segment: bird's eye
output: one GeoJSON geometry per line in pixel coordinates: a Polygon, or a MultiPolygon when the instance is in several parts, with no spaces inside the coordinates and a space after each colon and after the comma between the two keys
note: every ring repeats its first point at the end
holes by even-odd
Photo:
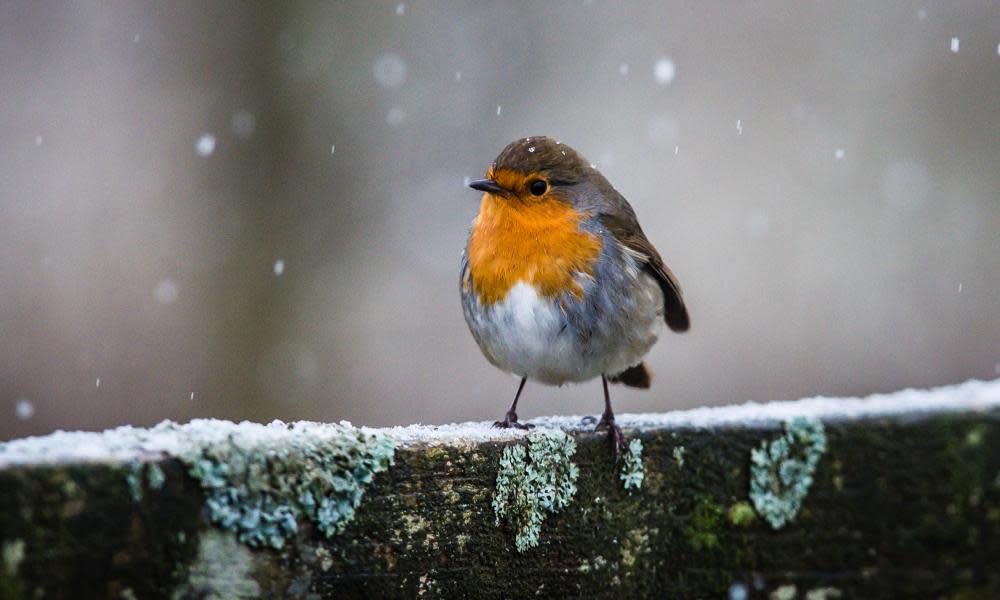
{"type": "Polygon", "coordinates": [[[545,193],[547,189],[547,185],[545,181],[536,179],[530,183],[529,188],[531,194],[537,196],[541,196],[545,193]]]}

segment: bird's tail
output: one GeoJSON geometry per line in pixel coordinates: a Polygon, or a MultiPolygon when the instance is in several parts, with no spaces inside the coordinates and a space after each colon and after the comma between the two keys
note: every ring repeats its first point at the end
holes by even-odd
{"type": "Polygon", "coordinates": [[[618,374],[608,377],[608,382],[620,383],[626,386],[644,389],[648,389],[651,384],[652,374],[650,370],[646,367],[645,363],[642,362],[637,365],[633,366],[618,374]]]}

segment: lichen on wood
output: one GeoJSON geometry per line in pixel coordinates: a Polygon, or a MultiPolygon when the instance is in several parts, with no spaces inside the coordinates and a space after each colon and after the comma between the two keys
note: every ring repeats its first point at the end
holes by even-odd
{"type": "Polygon", "coordinates": [[[497,525],[506,520],[515,531],[515,545],[519,553],[538,545],[542,522],[549,513],[557,513],[568,506],[577,490],[576,483],[579,471],[571,459],[576,451],[576,441],[561,430],[536,430],[527,437],[527,446],[515,445],[505,448],[501,457],[493,503],[497,525]]]}
{"type": "Polygon", "coordinates": [[[812,484],[814,474],[820,459],[827,450],[827,440],[822,422],[811,419],[797,418],[786,424],[784,433],[775,439],[763,442],[760,447],[751,451],[751,470],[750,497],[758,513],[775,529],[780,529],[796,517],[812,484]]]}
{"type": "Polygon", "coordinates": [[[387,469],[393,462],[395,446],[391,439],[383,435],[365,433],[350,427],[342,427],[336,435],[314,435],[308,431],[277,442],[233,435],[222,443],[202,447],[180,457],[189,467],[189,474],[199,481],[207,496],[206,503],[210,520],[224,529],[236,532],[238,539],[252,546],[268,546],[279,550],[298,530],[300,519],[308,518],[326,538],[340,533],[353,518],[364,494],[364,487],[371,482],[375,474],[387,469]]]}
{"type": "Polygon", "coordinates": [[[631,491],[640,489],[645,476],[642,460],[642,441],[636,437],[630,441],[626,452],[623,457],[623,462],[619,477],[622,480],[624,489],[631,491]]]}
{"type": "MultiPolygon", "coordinates": [[[[794,592],[797,598],[1000,597],[1000,575],[994,567],[1000,546],[1000,382],[971,384],[933,391],[907,391],[894,399],[823,399],[656,415],[617,415],[627,438],[642,441],[642,487],[628,490],[610,456],[607,435],[587,432],[576,417],[537,419],[535,432],[504,431],[481,424],[377,430],[310,423],[257,425],[210,421],[95,434],[67,433],[0,444],[0,598],[124,598],[279,597],[299,599],[389,597],[725,597],[731,592],[759,599],[794,592]],[[293,446],[305,437],[338,438],[344,430],[368,440],[382,436],[394,446],[392,467],[372,473],[352,518],[331,538],[304,513],[280,548],[251,546],[212,522],[206,503],[213,493],[189,473],[193,460],[216,448],[218,460],[243,461],[226,450],[234,435],[256,449],[293,446]],[[826,445],[795,518],[776,531],[751,501],[752,452],[788,435],[797,417],[823,421],[826,445]],[[536,492],[534,507],[561,506],[557,512],[544,512],[535,545],[518,553],[516,524],[505,514],[498,527],[493,503],[500,489],[512,490],[532,459],[529,449],[538,442],[562,472],[560,501],[536,492]],[[141,498],[134,501],[127,474],[136,471],[141,498]],[[498,476],[507,467],[512,478],[498,486],[498,476]],[[682,467],[675,458],[677,448],[684,448],[682,467]]],[[[267,465],[266,479],[288,471],[278,453],[247,464],[267,465]]],[[[808,450],[792,448],[788,456],[808,457],[808,450]]],[[[780,480],[780,462],[771,464],[780,480]]]]}

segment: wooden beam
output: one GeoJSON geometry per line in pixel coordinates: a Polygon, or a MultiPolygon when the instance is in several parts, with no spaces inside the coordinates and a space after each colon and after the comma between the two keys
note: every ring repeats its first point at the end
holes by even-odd
{"type": "Polygon", "coordinates": [[[805,598],[1000,597],[1000,382],[971,382],[957,386],[861,399],[817,399],[648,415],[620,415],[628,438],[642,442],[622,464],[614,467],[606,435],[590,433],[577,417],[536,419],[533,432],[499,431],[484,424],[376,429],[309,423],[257,425],[207,421],[90,433],[61,433],[0,444],[0,598],[415,597],[604,597],[805,598]]]}

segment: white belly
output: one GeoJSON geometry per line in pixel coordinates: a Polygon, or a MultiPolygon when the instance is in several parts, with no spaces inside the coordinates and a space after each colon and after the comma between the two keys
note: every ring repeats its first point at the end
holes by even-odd
{"type": "Polygon", "coordinates": [[[584,339],[572,327],[558,302],[540,297],[533,286],[520,282],[510,290],[504,300],[488,308],[478,307],[471,311],[469,324],[483,352],[491,362],[503,370],[544,383],[558,385],[568,382],[581,382],[606,374],[616,374],[639,362],[656,340],[656,328],[661,299],[658,288],[650,290],[629,315],[618,315],[624,328],[619,334],[605,338],[588,336],[584,339]]]}

